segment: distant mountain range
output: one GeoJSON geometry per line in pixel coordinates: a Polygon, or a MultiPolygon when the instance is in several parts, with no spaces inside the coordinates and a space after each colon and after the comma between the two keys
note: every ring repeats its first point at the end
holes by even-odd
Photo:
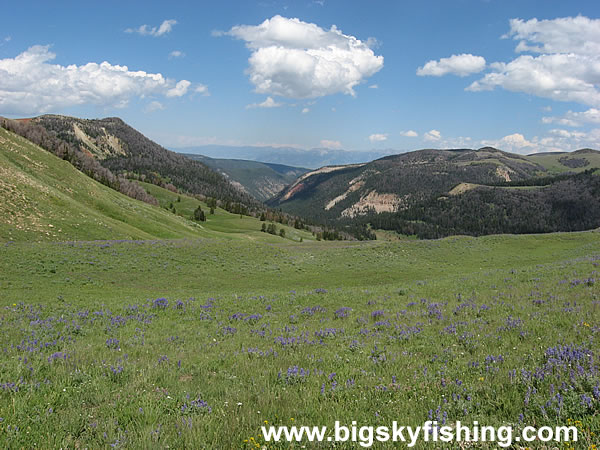
{"type": "Polygon", "coordinates": [[[248,193],[257,199],[264,202],[277,194],[288,185],[292,183],[300,176],[309,171],[309,169],[294,167],[285,165],[246,160],[230,159],[216,159],[201,155],[188,154],[182,153],[182,155],[194,160],[200,161],[223,175],[231,182],[242,190],[248,193]]]}
{"type": "Polygon", "coordinates": [[[540,232],[581,230],[600,226],[600,176],[593,174],[593,170],[600,167],[600,152],[588,149],[568,153],[525,156],[508,153],[489,147],[481,149],[423,150],[385,157],[368,163],[325,167],[305,174],[267,203],[271,207],[321,222],[355,227],[361,223],[374,228],[394,230],[404,234],[430,238],[456,234],[531,233],[540,232]]]}
{"type": "Polygon", "coordinates": [[[368,162],[398,152],[393,150],[349,151],[338,149],[319,148],[306,150],[290,147],[228,146],[211,145],[197,147],[179,148],[175,150],[182,153],[202,155],[219,159],[237,159],[255,161],[314,169],[329,165],[338,165],[368,162]]]}

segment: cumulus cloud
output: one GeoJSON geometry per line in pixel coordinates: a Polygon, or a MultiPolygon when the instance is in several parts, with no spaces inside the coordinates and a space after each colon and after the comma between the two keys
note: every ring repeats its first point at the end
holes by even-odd
{"type": "Polygon", "coordinates": [[[595,108],[591,108],[586,111],[578,112],[568,111],[564,117],[543,117],[542,122],[547,124],[551,123],[555,123],[566,126],[578,127],[589,123],[600,124],[600,110],[595,108]]]}
{"type": "Polygon", "coordinates": [[[166,96],[169,97],[180,97],[186,94],[188,89],[191,84],[192,83],[187,80],[181,80],[172,88],[167,91],[166,96]]]}
{"type": "Polygon", "coordinates": [[[412,130],[407,130],[409,131],[404,131],[400,132],[400,136],[401,135],[405,137],[418,137],[418,133],[412,130]]]}
{"type": "Polygon", "coordinates": [[[181,51],[177,50],[173,50],[169,55],[169,59],[180,58],[184,57],[185,55],[185,53],[181,51]]]}
{"type": "Polygon", "coordinates": [[[424,134],[424,139],[427,141],[438,141],[441,139],[441,135],[440,131],[433,129],[424,134]]]}
{"type": "Polygon", "coordinates": [[[388,134],[372,134],[369,136],[369,140],[373,143],[377,142],[381,142],[387,140],[388,134]]]}
{"type": "Polygon", "coordinates": [[[521,154],[525,154],[549,151],[556,151],[558,150],[547,146],[542,146],[539,139],[536,137],[531,141],[525,138],[524,134],[518,133],[514,133],[495,140],[482,140],[480,143],[481,146],[490,146],[504,151],[521,154]]]}
{"type": "Polygon", "coordinates": [[[519,19],[510,19],[510,31],[504,38],[512,38],[519,41],[516,52],[529,52],[549,54],[558,53],[575,53],[581,55],[596,56],[600,54],[600,19],[592,19],[582,16],[559,18],[551,20],[537,20],[536,18],[526,21],[519,19]]]}
{"type": "Polygon", "coordinates": [[[594,57],[572,54],[561,54],[541,55],[536,57],[529,55],[523,55],[508,63],[495,63],[491,65],[493,72],[487,74],[481,79],[471,84],[466,90],[475,91],[493,90],[497,86],[513,92],[523,92],[541,97],[562,101],[569,101],[591,105],[600,105],[600,92],[597,84],[600,80],[600,57],[594,57]]]}
{"type": "Polygon", "coordinates": [[[508,148],[512,150],[517,149],[521,149],[527,147],[533,147],[534,145],[529,141],[520,133],[513,133],[515,134],[508,135],[502,138],[499,142],[502,147],[502,144],[504,148],[508,148]]]}
{"type": "Polygon", "coordinates": [[[280,103],[276,102],[273,98],[269,96],[264,102],[258,103],[250,104],[246,106],[247,109],[260,108],[273,108],[282,106],[282,103],[280,103]]]}
{"type": "Polygon", "coordinates": [[[303,113],[301,114],[306,114],[311,111],[310,110],[310,109],[306,107],[304,108],[303,108],[301,112],[303,113]]]}
{"type": "Polygon", "coordinates": [[[470,54],[462,54],[458,55],[453,55],[448,58],[442,58],[438,61],[432,60],[426,63],[423,67],[419,67],[416,73],[420,76],[442,76],[448,74],[453,74],[461,77],[480,72],[486,67],[486,61],[483,57],[470,54]]]}
{"type": "Polygon", "coordinates": [[[257,26],[249,25],[239,25],[220,35],[225,34],[244,41],[251,52],[247,72],[257,92],[291,98],[314,98],[339,93],[355,95],[354,87],[378,71],[383,67],[383,56],[377,56],[369,46],[355,37],[344,34],[334,25],[327,31],[314,24],[301,21],[295,17],[291,19],[276,15],[257,26]]]}
{"type": "Polygon", "coordinates": [[[107,62],[64,66],[49,63],[55,58],[55,54],[49,51],[49,46],[33,46],[16,57],[0,59],[0,113],[31,114],[43,113],[61,108],[85,104],[124,107],[131,98],[152,95],[164,95],[168,97],[177,97],[185,94],[191,82],[184,80],[177,82],[165,78],[161,73],[149,73],[142,71],[130,71],[127,66],[113,65],[107,62]]]}
{"type": "Polygon", "coordinates": [[[539,21],[535,19],[528,20],[514,19],[510,20],[510,31],[505,37],[511,37],[519,42],[515,50],[519,52],[528,52],[533,54],[524,54],[507,63],[499,62],[489,65],[492,71],[470,85],[466,90],[475,91],[494,90],[497,86],[515,92],[521,92],[560,101],[570,101],[597,107],[600,105],[600,19],[590,19],[586,17],[578,16],[539,21]]]}
{"type": "Polygon", "coordinates": [[[325,140],[320,140],[320,146],[324,148],[335,149],[341,149],[342,145],[340,141],[323,139],[325,140]]]}
{"type": "Polygon", "coordinates": [[[159,27],[151,27],[145,24],[137,28],[129,28],[124,31],[127,33],[136,33],[145,36],[149,35],[150,36],[157,37],[162,36],[172,31],[173,26],[177,24],[177,20],[170,19],[168,20],[164,20],[159,27]]]}

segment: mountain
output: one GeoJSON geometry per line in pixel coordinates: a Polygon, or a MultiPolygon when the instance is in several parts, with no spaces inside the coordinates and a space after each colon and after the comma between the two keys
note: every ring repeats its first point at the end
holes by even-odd
{"type": "Polygon", "coordinates": [[[308,169],[278,164],[266,163],[255,161],[231,159],[219,159],[211,158],[203,155],[185,154],[181,154],[188,158],[199,161],[223,175],[231,182],[260,201],[265,201],[273,197],[287,186],[292,183],[300,176],[309,171],[308,169]]]}
{"type": "MultiPolygon", "coordinates": [[[[576,175],[570,172],[555,174],[531,157],[513,154],[489,147],[478,149],[434,150],[428,149],[385,157],[368,163],[325,167],[305,174],[266,204],[319,222],[354,226],[360,224],[426,237],[437,237],[454,234],[472,234],[543,232],[595,228],[600,224],[600,178],[588,170],[576,175]]],[[[600,152],[585,150],[568,159],[578,161],[585,155],[596,159],[600,152]]],[[[592,169],[600,166],[589,163],[585,167],[592,169]]]]}
{"type": "Polygon", "coordinates": [[[313,169],[328,165],[341,165],[367,162],[395,152],[392,150],[374,151],[349,151],[338,149],[319,148],[307,150],[290,147],[231,146],[207,145],[203,146],[177,149],[180,153],[199,154],[220,159],[226,158],[247,160],[286,165],[297,167],[305,167],[313,169]]]}
{"type": "Polygon", "coordinates": [[[0,127],[0,242],[21,241],[130,240],[206,238],[222,237],[228,239],[238,239],[269,242],[278,242],[282,241],[281,230],[285,230],[285,238],[296,242],[314,240],[311,232],[277,223],[277,236],[261,232],[262,222],[256,218],[229,213],[221,208],[214,208],[214,214],[210,214],[210,207],[196,198],[176,193],[152,184],[135,182],[140,189],[151,194],[157,205],[152,205],[126,196],[102,184],[76,169],[73,165],[18,135],[0,127]],[[189,219],[199,206],[206,212],[206,221],[198,223],[189,219]]]}
{"type": "Polygon", "coordinates": [[[54,136],[69,144],[74,145],[116,175],[121,175],[128,178],[135,178],[164,186],[173,186],[185,192],[216,198],[224,202],[234,202],[241,203],[251,208],[260,208],[260,203],[231,184],[222,174],[218,173],[199,161],[193,161],[177,153],[168,150],[147,138],[118,118],[84,119],[55,115],[44,115],[31,119],[31,123],[41,125],[54,136]]]}

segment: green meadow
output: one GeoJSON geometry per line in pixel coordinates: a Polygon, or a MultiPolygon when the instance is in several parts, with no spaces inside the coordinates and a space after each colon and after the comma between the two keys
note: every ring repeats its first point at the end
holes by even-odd
{"type": "MultiPolygon", "coordinates": [[[[3,295],[0,316],[0,446],[11,448],[254,448],[319,447],[317,443],[264,442],[261,425],[333,425],[334,421],[376,426],[397,422],[415,427],[428,420],[522,427],[576,424],[580,428],[579,441],[559,448],[593,448],[599,432],[599,380],[597,356],[600,309],[597,275],[600,253],[598,232],[528,236],[456,237],[437,241],[355,242],[302,242],[215,238],[57,242],[4,242],[0,248],[0,291],[3,295]]],[[[496,448],[495,444],[479,444],[477,448],[496,448]]],[[[422,442],[416,448],[432,448],[422,442]]]]}

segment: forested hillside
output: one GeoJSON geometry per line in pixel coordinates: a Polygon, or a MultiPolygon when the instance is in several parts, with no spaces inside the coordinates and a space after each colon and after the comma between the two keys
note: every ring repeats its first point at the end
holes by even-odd
{"type": "Polygon", "coordinates": [[[538,159],[509,153],[487,147],[477,150],[423,150],[382,158],[367,164],[323,168],[306,174],[268,203],[285,211],[327,223],[356,228],[360,226],[390,230],[423,238],[434,238],[456,234],[479,235],[501,233],[532,233],[558,231],[584,230],[600,226],[600,177],[595,174],[600,152],[588,150],[538,159]],[[562,163],[564,169],[577,164],[577,170],[548,169],[562,163]]]}
{"type": "Polygon", "coordinates": [[[170,151],[149,139],[118,118],[110,118],[89,120],[55,115],[45,115],[32,119],[32,122],[42,126],[54,136],[78,148],[95,159],[104,167],[116,174],[128,178],[138,179],[167,187],[176,188],[186,192],[216,198],[224,203],[229,202],[241,203],[250,208],[258,208],[260,203],[234,186],[220,174],[198,161],[192,161],[179,154],[170,151]]]}

